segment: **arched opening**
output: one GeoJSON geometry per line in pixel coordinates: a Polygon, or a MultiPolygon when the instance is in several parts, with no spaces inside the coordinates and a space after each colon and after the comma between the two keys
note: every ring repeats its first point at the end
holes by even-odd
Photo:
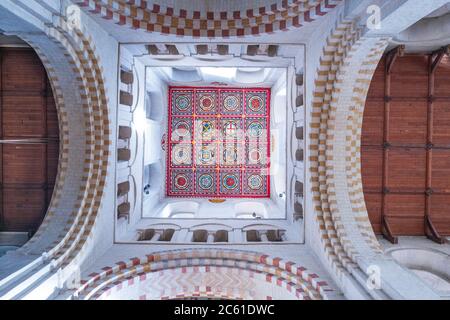
{"type": "Polygon", "coordinates": [[[228,242],[228,231],[226,230],[217,230],[214,236],[214,242],[228,242]]]}
{"type": "Polygon", "coordinates": [[[190,249],[184,250],[164,251],[133,258],[128,261],[120,261],[113,265],[121,267],[103,267],[100,271],[92,273],[73,294],[71,298],[86,300],[108,299],[123,300],[137,300],[182,299],[194,297],[203,297],[229,299],[279,299],[314,300],[327,299],[333,290],[315,273],[310,273],[305,267],[289,261],[283,261],[279,258],[275,258],[249,251],[227,250],[190,249]]]}
{"type": "Polygon", "coordinates": [[[0,246],[19,246],[25,243],[37,230],[43,221],[51,200],[57,174],[59,153],[59,129],[57,111],[51,85],[45,69],[40,59],[34,50],[18,38],[0,35],[0,143],[0,246]]]}
{"type": "Polygon", "coordinates": [[[450,116],[450,60],[445,51],[414,53],[405,52],[404,48],[400,46],[387,53],[380,62],[376,70],[370,86],[364,112],[361,142],[361,159],[362,179],[367,210],[375,233],[384,235],[391,241],[396,243],[396,236],[426,236],[438,242],[444,241],[444,237],[450,235],[450,215],[447,209],[450,203],[450,131],[449,126],[450,116]]]}
{"type": "Polygon", "coordinates": [[[193,231],[193,235],[192,242],[207,242],[208,235],[208,231],[206,230],[200,229],[202,230],[197,230],[193,231]]]}
{"type": "MultiPolygon", "coordinates": [[[[52,272],[61,266],[68,267],[75,257],[80,257],[80,252],[91,244],[87,237],[80,237],[79,234],[91,235],[102,209],[114,214],[113,202],[99,204],[105,189],[108,163],[116,153],[111,154],[111,124],[108,119],[109,113],[102,67],[90,40],[84,32],[76,32],[68,26],[65,18],[34,24],[30,21],[34,11],[26,3],[19,11],[17,3],[6,4],[2,3],[0,13],[0,29],[6,33],[18,35],[28,46],[33,48],[47,72],[56,106],[59,130],[59,149],[58,165],[54,189],[42,222],[32,238],[15,252],[8,252],[0,258],[0,276],[7,286],[12,286],[18,281],[28,293],[46,297],[47,292],[35,293],[43,282],[52,276],[52,272]],[[35,278],[25,283],[18,279],[29,278],[38,269],[45,277],[35,278]],[[55,268],[48,268],[50,260],[55,268]],[[37,268],[25,268],[31,264],[37,268]]],[[[36,3],[35,9],[47,12],[51,6],[36,3]]],[[[25,79],[32,79],[34,74],[30,72],[25,79]]],[[[82,256],[78,262],[83,264],[85,256],[82,256]]],[[[52,5],[64,5],[56,2],[52,5]]]]}
{"type": "Polygon", "coordinates": [[[167,269],[156,272],[151,272],[133,278],[132,284],[125,282],[120,285],[114,285],[106,289],[98,291],[92,299],[99,300],[159,300],[188,299],[196,297],[215,299],[246,300],[297,300],[310,299],[305,293],[300,294],[294,290],[290,291],[282,288],[279,290],[273,290],[274,284],[266,279],[266,274],[262,273],[258,273],[237,267],[198,266],[200,267],[190,267],[167,269]],[[154,283],[164,283],[164,288],[158,288],[154,283]],[[236,289],[236,283],[240,283],[239,290],[236,289]],[[195,283],[191,283],[192,276],[195,278],[195,283]]]}
{"type": "Polygon", "coordinates": [[[410,270],[430,287],[441,295],[450,296],[450,271],[448,267],[450,262],[450,256],[443,252],[436,250],[416,248],[401,248],[399,249],[395,249],[388,251],[388,254],[394,258],[397,262],[410,270]]]}
{"type": "Polygon", "coordinates": [[[165,242],[171,241],[172,238],[175,232],[175,229],[168,229],[164,230],[159,240],[160,241],[167,241],[165,242]]]}

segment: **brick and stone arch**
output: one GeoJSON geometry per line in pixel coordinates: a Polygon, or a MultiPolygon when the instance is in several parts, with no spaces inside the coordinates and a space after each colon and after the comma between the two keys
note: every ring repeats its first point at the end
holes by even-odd
{"type": "Polygon", "coordinates": [[[175,8],[162,4],[158,1],[82,0],[77,0],[78,5],[93,15],[97,15],[120,26],[168,35],[216,38],[227,38],[232,37],[255,36],[262,34],[271,34],[275,32],[297,29],[320,18],[340,4],[341,0],[317,0],[295,1],[291,0],[275,1],[271,4],[255,2],[254,7],[245,7],[241,6],[234,8],[229,6],[223,10],[209,11],[201,7],[194,10],[187,8],[175,8]]]}
{"type": "Polygon", "coordinates": [[[218,249],[191,249],[164,251],[117,262],[112,266],[106,266],[88,276],[72,296],[73,299],[120,299],[121,295],[131,296],[136,299],[170,299],[186,297],[205,296],[233,299],[285,299],[320,300],[333,298],[336,293],[331,289],[326,281],[321,280],[319,275],[296,263],[278,258],[250,251],[218,249]],[[255,290],[268,285],[278,287],[273,291],[276,296],[263,296],[255,290]],[[237,282],[246,284],[237,288],[232,284],[237,282]]]}
{"type": "MultiPolygon", "coordinates": [[[[104,189],[111,143],[110,138],[110,124],[103,80],[99,62],[90,39],[81,31],[70,28],[62,17],[40,30],[29,24],[30,32],[16,34],[29,44],[38,54],[47,72],[52,88],[57,108],[60,130],[60,157],[54,193],[49,208],[42,224],[32,239],[15,253],[18,269],[32,261],[48,272],[59,267],[65,267],[75,260],[83,261],[83,253],[91,240],[104,189]]],[[[21,18],[11,15],[11,20],[23,25],[28,24],[21,18]]],[[[12,280],[6,278],[5,284],[12,280]]]]}
{"type": "Polygon", "coordinates": [[[388,43],[387,39],[369,39],[361,38],[352,21],[340,23],[328,40],[319,67],[313,101],[310,140],[311,182],[319,231],[323,236],[323,249],[333,269],[340,277],[343,270],[351,270],[356,267],[357,256],[367,254],[380,254],[380,249],[369,223],[362,192],[359,159],[360,134],[365,97],[376,65],[388,43]]]}
{"type": "Polygon", "coordinates": [[[390,38],[364,37],[352,21],[342,21],[329,36],[320,61],[313,96],[310,129],[310,161],[311,183],[317,232],[321,235],[322,254],[337,282],[344,286],[356,271],[367,279],[370,268],[376,266],[380,271],[382,284],[390,281],[390,285],[383,285],[379,291],[368,291],[373,298],[381,298],[414,295],[411,291],[406,292],[400,282],[409,281],[412,286],[422,287],[417,280],[384,255],[371,227],[364,200],[361,177],[360,154],[362,120],[367,93],[376,67],[389,43],[390,38]],[[388,280],[395,273],[397,278],[388,280]]]}

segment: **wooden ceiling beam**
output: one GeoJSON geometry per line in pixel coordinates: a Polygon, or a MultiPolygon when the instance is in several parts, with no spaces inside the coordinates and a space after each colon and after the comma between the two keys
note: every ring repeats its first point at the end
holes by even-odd
{"type": "Polygon", "coordinates": [[[431,54],[431,58],[430,67],[429,65],[430,70],[429,70],[431,74],[434,74],[437,68],[441,62],[444,56],[449,54],[450,50],[450,45],[447,45],[436,51],[431,54]]]}
{"type": "Polygon", "coordinates": [[[441,236],[435,227],[430,216],[431,215],[426,215],[425,220],[425,233],[427,237],[428,238],[433,241],[440,244],[445,244],[447,241],[445,237],[441,236]]]}
{"type": "Polygon", "coordinates": [[[392,71],[393,66],[397,58],[400,57],[404,56],[405,52],[405,46],[403,45],[401,45],[393,49],[386,54],[386,70],[387,74],[390,74],[392,71]]]}
{"type": "Polygon", "coordinates": [[[398,244],[398,237],[396,236],[394,236],[389,224],[388,219],[384,214],[382,217],[381,226],[381,230],[382,234],[384,237],[385,238],[393,244],[398,244]]]}

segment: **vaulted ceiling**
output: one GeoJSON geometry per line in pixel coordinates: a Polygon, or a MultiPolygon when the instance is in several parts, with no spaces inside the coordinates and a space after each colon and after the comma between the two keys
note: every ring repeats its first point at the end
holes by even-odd
{"type": "Polygon", "coordinates": [[[434,240],[442,242],[442,237],[450,235],[450,90],[450,78],[449,59],[445,48],[432,54],[403,54],[402,48],[397,48],[387,54],[379,64],[371,84],[365,108],[362,133],[362,170],[365,199],[371,222],[376,233],[383,234],[395,243],[397,235],[420,236],[426,234],[434,240]]]}
{"type": "Polygon", "coordinates": [[[17,47],[0,47],[0,194],[0,231],[28,232],[33,233],[39,226],[45,214],[51,198],[57,173],[59,146],[59,134],[57,112],[50,85],[44,68],[37,54],[31,48],[17,47]]]}

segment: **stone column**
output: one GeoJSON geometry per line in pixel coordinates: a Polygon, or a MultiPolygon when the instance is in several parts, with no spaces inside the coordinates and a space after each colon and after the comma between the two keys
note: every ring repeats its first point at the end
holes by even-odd
{"type": "Polygon", "coordinates": [[[208,243],[213,243],[214,241],[215,231],[208,231],[207,242],[208,243]]]}
{"type": "Polygon", "coordinates": [[[150,241],[153,242],[159,241],[159,240],[161,237],[163,233],[163,230],[155,230],[155,232],[153,236],[150,241]]]}

